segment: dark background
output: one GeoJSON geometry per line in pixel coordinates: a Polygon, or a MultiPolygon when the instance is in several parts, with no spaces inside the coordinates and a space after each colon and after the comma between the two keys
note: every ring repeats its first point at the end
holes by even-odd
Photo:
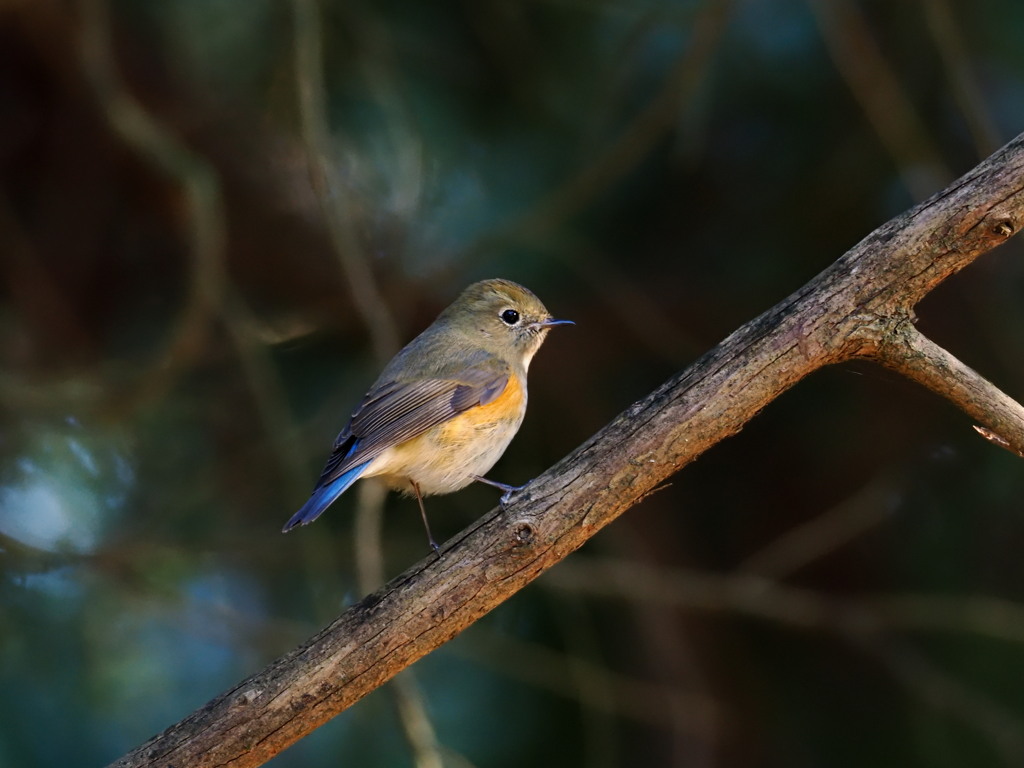
{"type": "MultiPolygon", "coordinates": [[[[795,290],[878,225],[941,188],[1024,128],[1024,5],[1014,0],[679,2],[325,2],[296,34],[296,15],[308,4],[257,0],[122,0],[113,3],[18,0],[0,4],[0,766],[87,766],[107,763],[302,641],[362,594],[355,577],[352,492],[315,524],[282,537],[279,527],[307,497],[333,438],[393,347],[413,337],[470,281],[499,275],[525,283],[574,328],[555,330],[533,364],[526,424],[491,477],[518,483],[537,474],[727,334],[795,290]],[[299,110],[299,82],[315,86],[312,123],[299,110]]],[[[412,682],[441,752],[410,747],[392,690],[378,691],[274,760],[272,766],[447,766],[975,766],[1024,765],[1024,466],[975,434],[967,417],[933,395],[875,366],[827,368],[802,383],[555,569],[412,669],[412,682]],[[601,593],[587,573],[625,573],[626,596],[601,593]],[[672,604],[650,600],[650,578],[674,583],[672,604]]],[[[918,308],[921,329],[1017,398],[1024,394],[1024,266],[1015,240],[943,284],[918,308]]],[[[388,498],[381,548],[388,577],[428,554],[414,501],[388,498]]],[[[477,487],[428,501],[436,536],[446,540],[495,504],[494,489],[477,487]]]]}

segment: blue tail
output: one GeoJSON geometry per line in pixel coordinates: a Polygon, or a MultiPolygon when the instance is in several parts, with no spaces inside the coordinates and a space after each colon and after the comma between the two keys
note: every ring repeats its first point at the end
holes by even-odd
{"type": "Polygon", "coordinates": [[[294,514],[283,527],[282,532],[287,532],[296,526],[309,524],[319,517],[326,509],[331,504],[358,479],[370,462],[365,462],[350,469],[328,483],[316,489],[310,498],[299,511],[294,514]]]}

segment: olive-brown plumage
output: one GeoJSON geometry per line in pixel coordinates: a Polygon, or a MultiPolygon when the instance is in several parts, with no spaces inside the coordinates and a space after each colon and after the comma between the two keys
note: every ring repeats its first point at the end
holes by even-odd
{"type": "Polygon", "coordinates": [[[471,284],[437,319],[389,362],[341,431],[310,500],[284,525],[284,531],[313,521],[359,477],[379,477],[391,488],[415,494],[422,504],[422,496],[456,491],[478,479],[508,490],[508,486],[482,479],[500,457],[520,427],[527,404],[527,370],[551,326],[570,321],[554,320],[539,299],[525,287],[507,280],[493,279],[471,284]]]}

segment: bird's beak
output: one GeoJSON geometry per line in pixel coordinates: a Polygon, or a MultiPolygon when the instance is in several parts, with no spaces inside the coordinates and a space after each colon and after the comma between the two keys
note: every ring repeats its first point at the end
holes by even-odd
{"type": "Polygon", "coordinates": [[[569,325],[575,325],[574,321],[561,319],[548,318],[548,319],[541,321],[537,322],[536,325],[543,327],[568,324],[569,325]]]}

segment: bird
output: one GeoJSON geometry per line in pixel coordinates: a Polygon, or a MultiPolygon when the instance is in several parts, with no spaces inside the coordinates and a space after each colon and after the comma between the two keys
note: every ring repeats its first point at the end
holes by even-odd
{"type": "Polygon", "coordinates": [[[517,487],[484,478],[504,452],[522,424],[527,404],[527,369],[550,329],[573,321],[554,319],[539,299],[527,288],[506,279],[488,279],[471,284],[421,333],[396,354],[367,392],[338,436],[310,498],[284,525],[282,532],[313,522],[358,479],[378,477],[391,489],[416,497],[430,546],[436,554],[440,551],[431,533],[422,497],[458,491],[477,480],[503,490],[502,503],[517,487]]]}

